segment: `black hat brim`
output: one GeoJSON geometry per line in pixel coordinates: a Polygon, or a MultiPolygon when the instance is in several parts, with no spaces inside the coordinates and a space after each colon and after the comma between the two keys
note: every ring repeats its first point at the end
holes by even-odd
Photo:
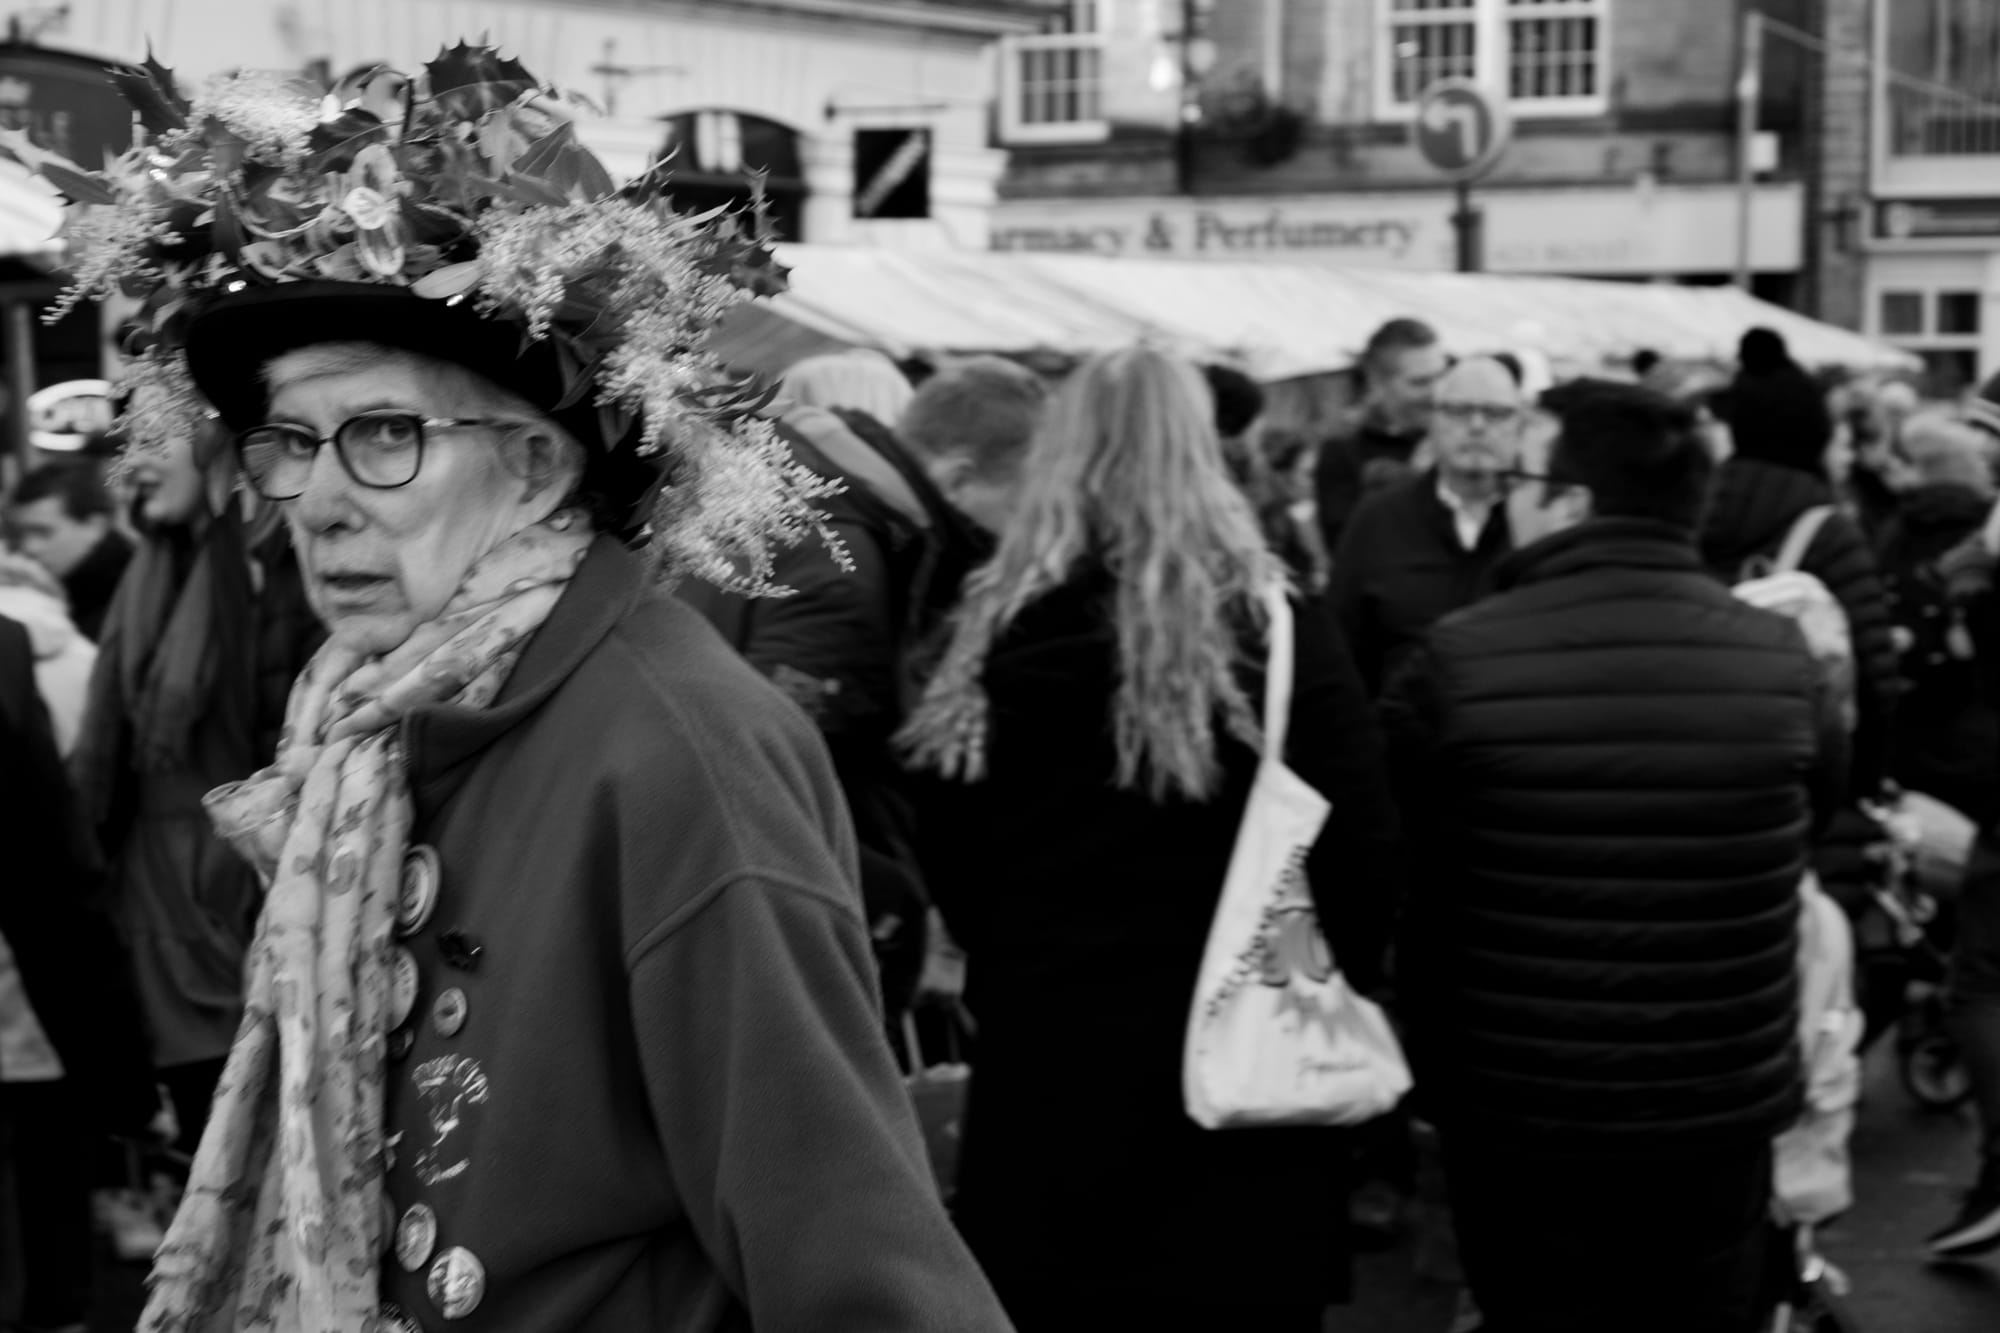
{"type": "Polygon", "coordinates": [[[217,297],[190,318],[185,337],[185,355],[193,382],[233,432],[264,421],[271,400],[264,372],[273,360],[289,352],[327,343],[366,343],[420,354],[467,368],[543,410],[584,445],[590,456],[586,479],[592,490],[615,510],[636,509],[659,480],[658,462],[636,457],[636,423],[617,439],[609,439],[592,391],[561,407],[569,389],[555,345],[547,339],[528,340],[520,323],[481,316],[471,300],[451,301],[423,297],[405,287],[326,280],[311,280],[247,288],[217,297]]]}

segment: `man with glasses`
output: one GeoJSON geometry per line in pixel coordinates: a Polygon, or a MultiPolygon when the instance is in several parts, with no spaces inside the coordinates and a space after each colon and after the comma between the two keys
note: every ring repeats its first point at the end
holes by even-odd
{"type": "Polygon", "coordinates": [[[1498,359],[1479,357],[1455,365],[1438,384],[1428,440],[1436,467],[1367,499],[1357,511],[1334,555],[1330,596],[1371,694],[1379,693],[1395,665],[1436,619],[1474,601],[1494,564],[1510,547],[1506,516],[1501,501],[1503,473],[1515,460],[1527,414],[1517,377],[1498,359]]]}
{"type": "Polygon", "coordinates": [[[1704,569],[1693,538],[1714,464],[1691,412],[1634,386],[1583,385],[1558,395],[1559,436],[1525,440],[1503,501],[1519,548],[1497,566],[1492,596],[1436,624],[1383,699],[1394,781],[1415,859],[1398,975],[1418,1078],[1441,1136],[1463,1262],[1489,1333],[1608,1327],[1746,1333],[1757,1324],[1772,1185],[1772,1138],[1800,1109],[1796,965],[1799,892],[1814,820],[1832,809],[1844,780],[1845,732],[1795,626],[1744,603],[1704,569]]]}

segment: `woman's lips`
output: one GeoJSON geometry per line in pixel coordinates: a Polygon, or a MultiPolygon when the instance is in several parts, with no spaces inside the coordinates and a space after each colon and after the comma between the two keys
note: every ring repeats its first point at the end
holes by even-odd
{"type": "Polygon", "coordinates": [[[387,576],[372,574],[343,572],[339,573],[324,573],[317,576],[317,581],[328,598],[335,601],[349,602],[369,600],[391,582],[387,576]]]}

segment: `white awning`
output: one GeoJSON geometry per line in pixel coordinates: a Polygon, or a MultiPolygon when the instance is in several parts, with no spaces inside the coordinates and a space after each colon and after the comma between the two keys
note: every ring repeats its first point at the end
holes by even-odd
{"type": "MultiPolygon", "coordinates": [[[[791,271],[791,289],[765,309],[829,342],[878,348],[892,354],[1050,351],[1078,355],[1146,338],[1198,357],[1233,360],[1266,382],[1340,370],[1353,365],[1370,333],[1386,319],[1408,315],[1433,324],[1454,353],[1538,352],[1562,375],[1598,373],[1628,364],[1634,352],[1648,348],[1671,360],[1730,362],[1743,332],[1760,325],[1778,330],[1804,365],[1883,371],[1917,369],[1917,357],[1885,343],[1795,314],[1732,288],[1672,286],[1547,277],[1342,269],[1314,266],[960,252],[893,252],[867,248],[784,245],[778,257],[791,271]]],[[[782,342],[760,359],[755,340],[737,339],[738,364],[771,370],[782,342]]]]}

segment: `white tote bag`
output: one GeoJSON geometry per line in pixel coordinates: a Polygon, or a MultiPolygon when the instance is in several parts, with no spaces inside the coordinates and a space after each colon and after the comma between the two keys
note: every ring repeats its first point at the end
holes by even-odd
{"type": "Polygon", "coordinates": [[[1202,961],[1186,1033],[1183,1076],[1185,1109],[1195,1122],[1209,1129],[1293,1125],[1350,1125],[1387,1113],[1411,1086],[1410,1070],[1380,1007],[1353,992],[1337,969],[1318,922],[1305,877],[1305,860],[1325,823],[1330,803],[1283,763],[1294,670],[1292,613],[1283,588],[1268,589],[1264,599],[1270,621],[1264,708],[1264,751],[1246,807],[1202,961]]]}

